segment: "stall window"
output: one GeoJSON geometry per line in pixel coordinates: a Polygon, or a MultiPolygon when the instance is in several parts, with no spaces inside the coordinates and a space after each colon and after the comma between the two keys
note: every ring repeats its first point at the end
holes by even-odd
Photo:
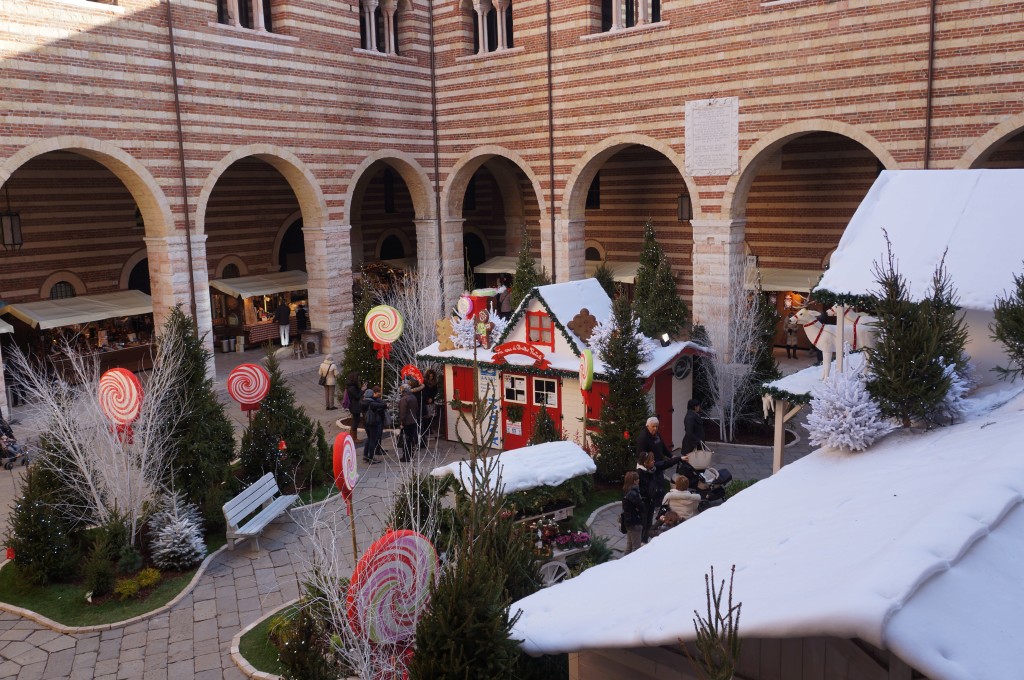
{"type": "Polygon", "coordinates": [[[523,376],[509,375],[503,375],[504,399],[505,402],[509,402],[525,404],[527,400],[526,397],[526,378],[523,376]]]}
{"type": "Polygon", "coordinates": [[[558,407],[557,381],[553,379],[534,378],[533,383],[533,401],[534,405],[554,408],[558,407]]]}
{"type": "Polygon", "coordinates": [[[473,367],[452,366],[453,384],[453,389],[452,394],[453,400],[458,400],[467,404],[459,410],[467,411],[471,411],[474,390],[473,371],[473,367]]]}
{"type": "Polygon", "coordinates": [[[54,300],[72,298],[76,297],[76,291],[74,287],[70,282],[64,281],[60,281],[52,286],[49,295],[49,299],[54,300]]]}
{"type": "Polygon", "coordinates": [[[554,349],[554,328],[552,320],[546,313],[538,311],[539,312],[527,312],[527,340],[534,345],[543,345],[554,349]]]}

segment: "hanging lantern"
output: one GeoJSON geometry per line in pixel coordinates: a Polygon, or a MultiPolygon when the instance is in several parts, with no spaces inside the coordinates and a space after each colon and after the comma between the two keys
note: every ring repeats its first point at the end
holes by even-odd
{"type": "Polygon", "coordinates": [[[286,442],[282,439],[281,439],[278,444],[278,448],[279,452],[283,452],[282,453],[287,451],[287,446],[286,442]]]}

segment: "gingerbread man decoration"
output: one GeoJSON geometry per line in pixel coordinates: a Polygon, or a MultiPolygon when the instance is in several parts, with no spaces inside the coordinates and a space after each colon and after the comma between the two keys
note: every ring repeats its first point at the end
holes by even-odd
{"type": "Polygon", "coordinates": [[[452,323],[450,318],[446,318],[435,321],[435,331],[440,351],[448,351],[456,349],[456,345],[453,342],[451,337],[453,333],[452,323]]]}
{"type": "Polygon", "coordinates": [[[566,326],[585,343],[589,341],[594,329],[598,324],[596,317],[591,314],[587,308],[582,308],[566,326]]]}
{"type": "Polygon", "coordinates": [[[489,321],[489,315],[486,310],[482,310],[477,313],[474,328],[477,344],[486,349],[490,349],[491,343],[490,336],[491,332],[494,327],[493,323],[489,321]]]}

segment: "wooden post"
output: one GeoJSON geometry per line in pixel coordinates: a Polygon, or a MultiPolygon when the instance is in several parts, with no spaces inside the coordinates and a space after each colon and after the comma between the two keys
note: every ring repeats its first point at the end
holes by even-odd
{"type": "Polygon", "coordinates": [[[772,473],[775,474],[780,470],[783,464],[783,452],[785,441],[785,416],[790,404],[783,400],[773,399],[775,415],[775,420],[772,473]]]}
{"type": "Polygon", "coordinates": [[[353,565],[357,564],[359,559],[356,535],[356,528],[353,509],[353,504],[351,498],[347,499],[348,512],[350,519],[351,534],[353,549],[353,565]]]}
{"type": "Polygon", "coordinates": [[[838,310],[836,336],[836,373],[843,373],[843,364],[845,340],[845,321],[847,309],[847,304],[840,304],[838,310]]]}

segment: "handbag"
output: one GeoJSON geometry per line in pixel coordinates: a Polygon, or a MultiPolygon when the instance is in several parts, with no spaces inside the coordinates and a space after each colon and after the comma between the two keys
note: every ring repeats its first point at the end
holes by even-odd
{"type": "Polygon", "coordinates": [[[320,375],[318,380],[318,384],[321,386],[325,386],[326,384],[326,379],[327,381],[326,375],[320,375]]]}
{"type": "Polygon", "coordinates": [[[625,519],[625,513],[620,511],[619,520],[619,527],[620,533],[625,534],[627,533],[627,529],[625,519]]]}
{"type": "Polygon", "coordinates": [[[711,464],[713,455],[713,451],[707,447],[704,442],[700,442],[700,446],[688,454],[689,460],[689,464],[694,468],[700,470],[708,468],[711,464]]]}

